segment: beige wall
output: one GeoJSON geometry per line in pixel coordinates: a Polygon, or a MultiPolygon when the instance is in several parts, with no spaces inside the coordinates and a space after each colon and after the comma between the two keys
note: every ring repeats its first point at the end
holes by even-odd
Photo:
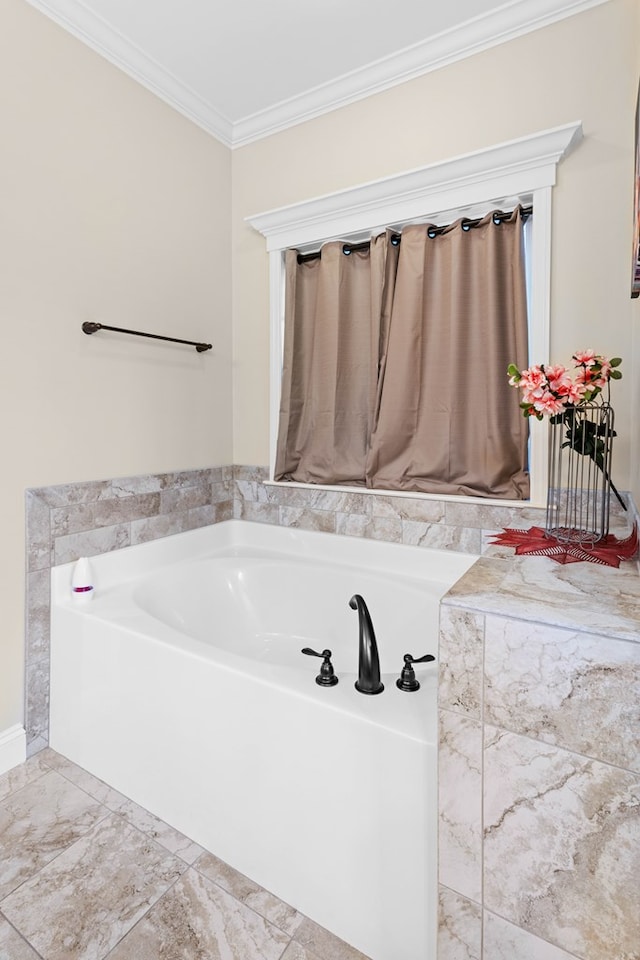
{"type": "Polygon", "coordinates": [[[4,0],[0,6],[0,274],[2,461],[0,592],[0,732],[22,720],[23,678],[24,491],[27,487],[229,463],[232,457],[230,255],[229,247],[231,152],[28,5],[24,0],[4,0]],[[102,332],[88,338],[80,329],[86,319],[213,343],[213,350],[199,356],[194,349],[102,332]]]}
{"type": "Polygon", "coordinates": [[[245,216],[454,156],[560,124],[581,119],[586,141],[560,167],[554,202],[552,357],[565,360],[576,347],[589,346],[624,357],[624,380],[614,388],[619,436],[615,470],[619,486],[640,495],[640,421],[632,413],[640,408],[640,301],[629,300],[633,170],[633,117],[639,70],[640,9],[635,0],[617,0],[232,153],[21,0],[4,0],[0,8],[0,313],[2,340],[1,406],[3,413],[2,529],[4,542],[0,567],[0,731],[22,720],[24,537],[24,490],[28,487],[236,462],[262,464],[268,461],[268,268],[263,239],[242,221],[245,216]],[[79,329],[85,319],[211,341],[215,349],[208,354],[107,333],[86,337],[79,329]]]}
{"type": "Polygon", "coordinates": [[[630,300],[633,175],[633,120],[638,79],[639,11],[637,0],[612,0],[599,7],[233,152],[234,269],[234,460],[240,463],[268,463],[268,274],[264,240],[242,221],[244,217],[575,121],[582,121],[585,138],[578,150],[562,162],[554,195],[552,286],[552,358],[567,362],[574,350],[587,346],[623,358],[623,380],[614,389],[619,438],[614,462],[619,487],[640,493],[637,420],[631,418],[633,385],[638,379],[640,357],[633,358],[632,332],[640,325],[640,302],[630,300]]]}

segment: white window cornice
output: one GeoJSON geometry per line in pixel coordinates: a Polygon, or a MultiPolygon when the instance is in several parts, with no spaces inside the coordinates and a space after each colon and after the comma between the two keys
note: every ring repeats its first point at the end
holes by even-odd
{"type": "Polygon", "coordinates": [[[265,237],[269,251],[319,242],[368,229],[374,224],[385,225],[420,216],[427,216],[458,208],[555,185],[557,163],[582,139],[582,124],[574,122],[447,160],[285,207],[248,217],[246,221],[265,237]]]}

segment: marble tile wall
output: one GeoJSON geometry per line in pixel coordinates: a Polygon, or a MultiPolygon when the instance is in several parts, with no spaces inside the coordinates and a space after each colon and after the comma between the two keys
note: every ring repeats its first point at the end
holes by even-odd
{"type": "MultiPolygon", "coordinates": [[[[439,861],[440,899],[439,960],[638,960],[640,956],[640,695],[640,580],[636,563],[626,563],[619,571],[578,564],[562,567],[545,558],[517,558],[527,582],[544,597],[545,580],[555,580],[555,605],[575,594],[584,572],[600,571],[600,581],[592,580],[591,606],[610,611],[612,634],[584,624],[572,628],[532,620],[528,601],[509,598],[508,570],[514,563],[486,555],[474,568],[471,584],[457,586],[441,610],[440,657],[442,677],[439,693],[440,740],[439,861]],[[476,595],[475,609],[462,606],[476,595]]],[[[583,599],[586,619],[590,603],[583,599]]]]}
{"type": "Polygon", "coordinates": [[[238,466],[234,468],[237,516],[246,519],[420,546],[480,554],[485,546],[489,536],[508,526],[523,528],[544,523],[545,510],[529,507],[491,506],[482,504],[426,499],[408,495],[396,496],[367,492],[337,492],[265,483],[269,472],[263,467],[238,466]]]}

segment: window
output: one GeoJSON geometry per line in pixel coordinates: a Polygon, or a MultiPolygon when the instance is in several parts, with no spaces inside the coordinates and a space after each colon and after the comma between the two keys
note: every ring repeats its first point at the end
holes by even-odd
{"type": "MultiPolygon", "coordinates": [[[[271,294],[271,470],[275,462],[282,356],[282,332],[284,312],[284,251],[292,246],[300,250],[317,249],[322,242],[346,236],[364,240],[380,232],[380,225],[396,225],[428,220],[435,222],[454,219],[458,216],[473,218],[483,215],[490,208],[510,209],[518,203],[533,204],[535,212],[531,229],[531,288],[529,333],[530,357],[538,362],[546,360],[549,348],[549,328],[551,193],[558,162],[581,137],[581,125],[574,123],[462,157],[289,207],[248,218],[249,222],[266,237],[270,258],[271,294]]],[[[546,447],[539,423],[531,426],[531,503],[541,506],[545,501],[546,447]]]]}
{"type": "Polygon", "coordinates": [[[275,480],[329,485],[346,484],[381,490],[524,500],[529,498],[527,459],[528,427],[504,373],[511,361],[521,370],[528,366],[528,338],[524,226],[532,208],[519,207],[508,213],[492,211],[484,217],[445,224],[413,224],[398,232],[388,230],[356,246],[339,240],[325,244],[318,254],[301,255],[287,250],[283,370],[275,480]]]}

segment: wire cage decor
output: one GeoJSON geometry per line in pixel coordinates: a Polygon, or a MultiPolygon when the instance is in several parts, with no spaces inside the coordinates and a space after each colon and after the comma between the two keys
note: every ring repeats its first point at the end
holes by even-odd
{"type": "Polygon", "coordinates": [[[567,406],[562,412],[550,418],[549,433],[549,466],[545,529],[545,535],[559,542],[592,546],[607,537],[609,533],[611,495],[612,491],[620,498],[611,481],[611,466],[614,431],[614,412],[609,402],[598,398],[599,402],[590,402],[567,406]]]}

